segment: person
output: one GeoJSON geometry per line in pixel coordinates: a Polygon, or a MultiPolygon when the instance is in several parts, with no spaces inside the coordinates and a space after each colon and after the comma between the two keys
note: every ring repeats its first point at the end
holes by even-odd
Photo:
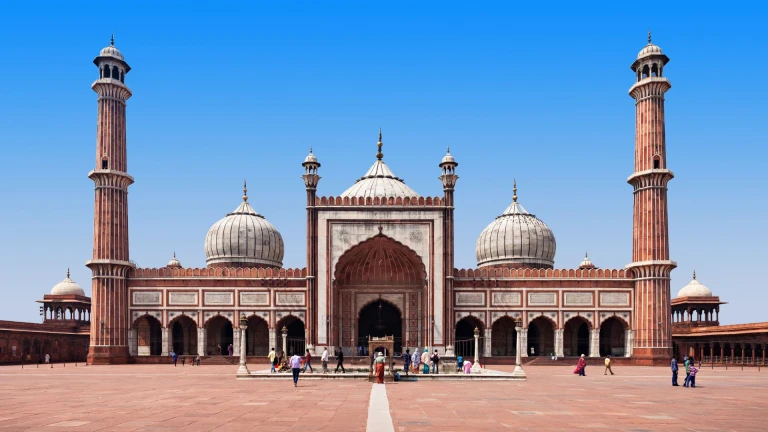
{"type": "Polygon", "coordinates": [[[424,348],[424,351],[421,357],[421,362],[423,365],[423,372],[424,374],[428,374],[430,372],[428,362],[430,361],[428,353],[428,348],[424,348]]]}
{"type": "Polygon", "coordinates": [[[695,364],[692,359],[690,367],[690,374],[689,383],[691,388],[695,388],[695,381],[696,375],[699,369],[695,366],[695,364]]]}
{"type": "Polygon", "coordinates": [[[385,357],[382,352],[378,352],[375,362],[375,371],[377,379],[377,384],[383,384],[384,382],[385,361],[385,357]]]}
{"type": "Polygon", "coordinates": [[[439,374],[439,366],[440,358],[438,354],[438,350],[436,349],[435,348],[433,356],[431,358],[432,364],[433,362],[434,372],[435,374],[439,374]]]}
{"type": "Polygon", "coordinates": [[[299,374],[301,369],[301,358],[298,354],[294,353],[294,354],[289,361],[290,367],[292,371],[293,377],[294,387],[297,387],[297,383],[299,378],[299,374]]]}
{"type": "Polygon", "coordinates": [[[411,360],[411,356],[410,351],[409,349],[406,349],[405,353],[402,354],[403,365],[403,369],[407,377],[409,372],[411,360]]]}
{"type": "Polygon", "coordinates": [[[683,358],[685,359],[684,363],[686,375],[684,382],[684,387],[688,387],[689,383],[690,373],[690,360],[687,355],[683,358]]]}
{"type": "Polygon", "coordinates": [[[233,356],[233,344],[230,344],[228,347],[228,354],[230,357],[233,356]]]}
{"type": "Polygon", "coordinates": [[[457,372],[462,372],[464,363],[463,358],[463,356],[458,356],[457,359],[457,372]]]}
{"type": "Polygon", "coordinates": [[[344,355],[343,356],[343,352],[340,348],[336,353],[337,361],[337,365],[334,373],[338,373],[338,369],[340,368],[342,369],[342,373],[345,373],[345,369],[343,365],[344,355]]]}
{"type": "Polygon", "coordinates": [[[314,373],[313,366],[312,368],[311,361],[312,357],[309,349],[306,349],[305,362],[304,369],[303,367],[302,372],[306,372],[307,367],[309,367],[311,373],[314,373]]]}
{"type": "Polygon", "coordinates": [[[323,352],[321,356],[321,359],[323,374],[326,374],[328,371],[328,363],[329,355],[327,347],[325,347],[323,352]]]}
{"type": "Polygon", "coordinates": [[[277,354],[274,347],[273,347],[268,355],[269,362],[271,367],[270,372],[276,372],[275,366],[277,365],[277,354]]]}
{"type": "Polygon", "coordinates": [[[363,355],[363,347],[364,346],[360,345],[358,347],[358,355],[361,356],[363,355]]]}
{"type": "Polygon", "coordinates": [[[585,376],[585,371],[586,363],[585,356],[586,355],[582,354],[579,359],[576,367],[573,373],[578,375],[581,376],[585,376]]]}
{"type": "Polygon", "coordinates": [[[182,366],[185,366],[185,363],[186,357],[184,356],[181,357],[182,366]]]}
{"type": "Polygon", "coordinates": [[[530,355],[533,356],[535,355],[535,351],[533,346],[531,347],[530,348],[530,355]]]}
{"type": "Polygon", "coordinates": [[[606,355],[605,363],[605,367],[604,376],[605,374],[606,376],[609,371],[611,375],[615,375],[614,374],[611,368],[611,362],[610,355],[606,355]]]}
{"type": "Polygon", "coordinates": [[[678,381],[678,364],[675,356],[673,356],[671,361],[672,381],[672,386],[679,386],[678,381]]]}
{"type": "Polygon", "coordinates": [[[411,367],[412,371],[415,375],[419,373],[419,366],[421,358],[419,353],[419,349],[417,348],[416,348],[413,353],[411,359],[411,367]]]}
{"type": "Polygon", "coordinates": [[[196,366],[200,366],[200,364],[201,360],[200,355],[197,355],[195,359],[196,366]]]}
{"type": "Polygon", "coordinates": [[[465,360],[463,363],[463,370],[465,374],[469,374],[471,373],[472,363],[470,360],[465,360]]]}
{"type": "Polygon", "coordinates": [[[49,364],[50,362],[50,354],[46,353],[45,356],[45,364],[49,364]]]}
{"type": "Polygon", "coordinates": [[[173,360],[174,367],[176,367],[178,358],[177,354],[173,351],[172,352],[171,350],[170,355],[172,358],[172,362],[173,360]]]}
{"type": "Polygon", "coordinates": [[[286,358],[284,350],[283,352],[282,350],[278,357],[278,372],[282,372],[288,370],[288,362],[286,358]]]}
{"type": "Polygon", "coordinates": [[[217,346],[217,355],[221,355],[222,353],[221,345],[219,343],[217,346]]]}

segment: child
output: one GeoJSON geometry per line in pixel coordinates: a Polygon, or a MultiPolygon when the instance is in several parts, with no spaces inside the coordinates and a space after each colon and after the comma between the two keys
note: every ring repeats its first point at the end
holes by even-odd
{"type": "Polygon", "coordinates": [[[692,364],[691,366],[690,364],[690,370],[689,383],[691,388],[695,388],[695,381],[696,373],[698,372],[698,368],[696,368],[696,366],[692,364]]]}

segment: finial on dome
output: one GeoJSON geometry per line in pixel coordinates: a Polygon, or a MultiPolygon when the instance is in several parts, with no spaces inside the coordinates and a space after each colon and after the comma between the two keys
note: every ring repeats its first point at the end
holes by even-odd
{"type": "Polygon", "coordinates": [[[174,250],[173,254],[173,258],[176,259],[176,254],[174,250]]]}
{"type": "Polygon", "coordinates": [[[313,149],[311,145],[310,148],[310,152],[308,153],[313,154],[313,149]]]}
{"type": "Polygon", "coordinates": [[[450,154],[450,146],[447,146],[447,154],[450,154]]]}
{"type": "Polygon", "coordinates": [[[114,33],[112,33],[110,44],[112,46],[114,46],[114,33]]]}
{"type": "Polygon", "coordinates": [[[70,278],[70,269],[68,266],[67,271],[66,277],[69,278],[70,278]]]}
{"type": "Polygon", "coordinates": [[[649,30],[648,33],[648,44],[651,44],[652,37],[651,36],[651,30],[649,30]]]}
{"type": "Polygon", "coordinates": [[[518,198],[517,194],[516,179],[513,179],[513,202],[517,203],[517,198],[518,198]]]}
{"type": "Polygon", "coordinates": [[[694,268],[693,273],[693,280],[696,280],[696,272],[694,268]]]}
{"type": "Polygon", "coordinates": [[[247,202],[248,198],[247,193],[247,183],[245,179],[244,180],[243,197],[243,201],[246,202],[247,202]]]}
{"type": "Polygon", "coordinates": [[[380,127],[379,135],[379,139],[377,144],[378,150],[376,156],[378,160],[382,160],[383,156],[382,149],[383,144],[382,139],[382,130],[380,127]]]}
{"type": "Polygon", "coordinates": [[[586,259],[590,258],[588,256],[588,252],[585,252],[585,259],[586,259]]]}

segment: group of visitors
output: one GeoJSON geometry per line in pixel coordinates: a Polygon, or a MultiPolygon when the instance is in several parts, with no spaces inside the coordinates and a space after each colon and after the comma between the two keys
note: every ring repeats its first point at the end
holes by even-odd
{"type": "Polygon", "coordinates": [[[403,366],[407,376],[409,371],[415,374],[419,374],[420,366],[423,374],[429,374],[431,370],[433,374],[439,374],[439,366],[441,359],[436,348],[430,357],[428,348],[424,348],[424,352],[420,354],[419,350],[417,348],[412,355],[408,349],[402,354],[403,366]]]}
{"type": "MultiPolygon", "coordinates": [[[[301,373],[306,373],[308,367],[311,374],[315,372],[312,366],[312,356],[310,350],[306,348],[304,357],[302,357],[295,352],[290,358],[286,357],[285,353],[281,351],[279,355],[276,352],[274,347],[267,356],[271,367],[270,371],[275,373],[282,372],[291,371],[293,375],[294,385],[297,386],[299,375],[301,373]]],[[[335,354],[337,361],[337,365],[335,371],[336,374],[340,368],[344,374],[346,372],[343,364],[344,358],[342,350],[337,350],[335,354]]],[[[328,373],[328,366],[329,356],[328,349],[326,347],[321,355],[322,373],[328,373]]]]}
{"type": "MultiPolygon", "coordinates": [[[[172,350],[169,354],[169,355],[172,359],[174,367],[175,366],[177,366],[177,363],[180,358],[176,352],[172,350]]],[[[194,366],[200,366],[201,359],[199,355],[198,355],[193,358],[190,359],[190,364],[194,366]]],[[[181,357],[182,365],[183,366],[184,366],[186,361],[186,357],[181,357]]]]}
{"type": "MultiPolygon", "coordinates": [[[[573,372],[574,374],[578,374],[578,376],[586,376],[585,371],[587,365],[585,355],[582,353],[573,372]]],[[[610,371],[610,375],[614,375],[614,372],[612,371],[610,355],[606,355],[604,363],[605,367],[604,371],[604,375],[607,375],[610,371]]]]}
{"type": "MultiPolygon", "coordinates": [[[[686,375],[683,386],[688,387],[695,388],[695,379],[699,369],[695,365],[695,361],[694,356],[686,356],[683,357],[686,375]]],[[[677,359],[673,356],[671,361],[672,381],[672,386],[679,386],[678,381],[678,371],[679,369],[677,359]]]]}

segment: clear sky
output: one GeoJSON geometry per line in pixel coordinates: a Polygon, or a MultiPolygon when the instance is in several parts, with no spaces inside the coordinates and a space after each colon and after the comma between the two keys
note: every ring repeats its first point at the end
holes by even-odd
{"type": "Polygon", "coordinates": [[[512,177],[517,177],[521,204],[551,226],[557,240],[556,268],[577,267],[586,250],[599,268],[622,268],[631,261],[632,188],[625,181],[633,170],[634,103],[627,93],[635,78],[629,67],[652,29],[654,40],[672,60],[664,71],[673,85],[666,98],[668,165],[676,173],[669,190],[671,256],[680,265],[673,273],[673,294],[690,281],[692,271],[725,301],[722,323],[766,321],[768,294],[764,273],[768,240],[766,192],[768,35],[765,8],[737,2],[691,3],[694,7],[670,3],[592,2],[257,2],[217,6],[218,2],[3,2],[0,6],[0,217],[0,319],[40,321],[36,303],[72,267],[72,278],[90,294],[90,272],[83,264],[92,254],[93,182],[86,177],[94,162],[97,96],[89,88],[99,73],[92,60],[115,32],[115,42],[133,69],[125,78],[134,95],[128,106],[129,172],[136,180],[129,193],[131,257],[142,267],[161,267],[175,252],[184,266],[204,266],[203,242],[208,228],[240,203],[243,177],[248,179],[251,204],[281,231],[286,245],[285,267],[305,266],[305,197],[301,164],[311,145],[322,164],[319,195],[339,195],[374,163],[378,128],[383,127],[385,162],[421,195],[441,195],[438,164],[448,145],[459,163],[456,196],[456,266],[474,268],[476,236],[511,202],[512,177]]]}

